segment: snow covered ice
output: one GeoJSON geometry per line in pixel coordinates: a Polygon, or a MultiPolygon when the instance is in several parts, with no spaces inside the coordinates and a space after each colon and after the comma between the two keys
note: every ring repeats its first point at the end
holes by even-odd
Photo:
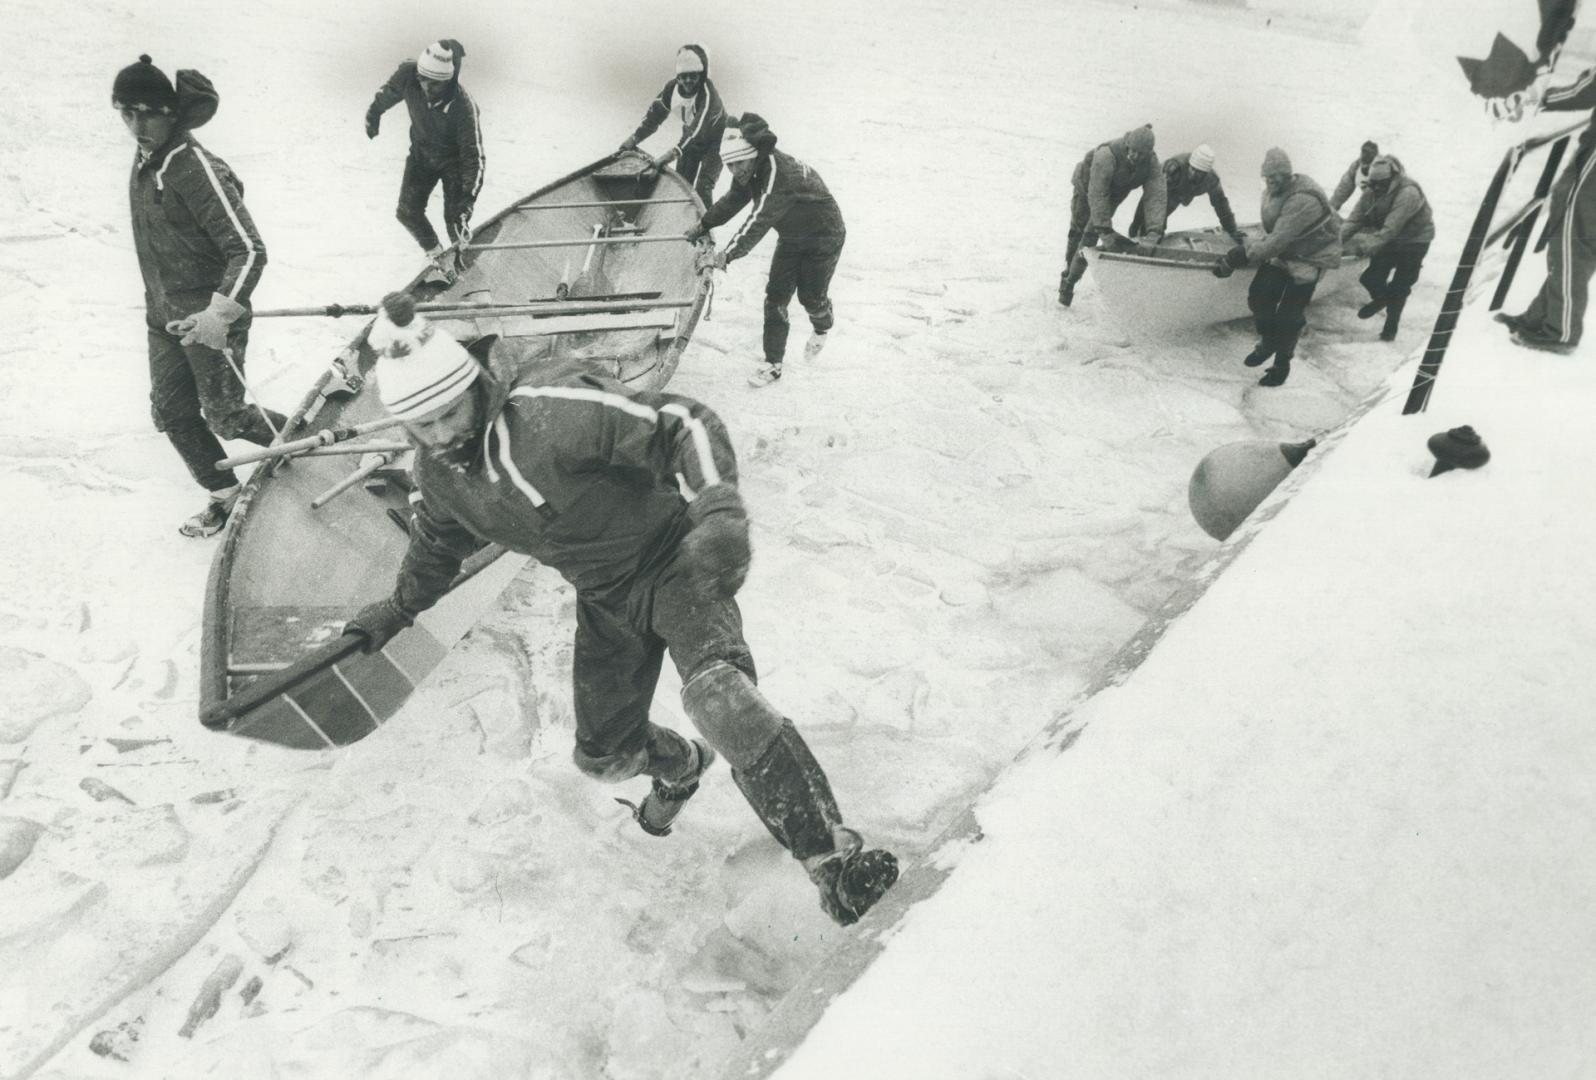
{"type": "MultiPolygon", "coordinates": [[[[404,139],[363,137],[364,106],[396,62],[440,35],[461,39],[489,153],[483,215],[609,151],[632,129],[682,41],[703,42],[730,109],[759,111],[838,196],[850,233],[833,289],[839,326],[814,362],[791,357],[780,385],[751,391],[769,242],[725,276],[671,386],[720,411],[736,440],[757,552],[742,602],[764,690],[809,736],[852,823],[907,856],[919,856],[980,795],[984,840],[787,1066],[784,1075],[1304,1075],[1578,1075],[1592,1068],[1591,810],[1589,608],[1589,359],[1504,356],[1500,332],[1473,311],[1425,419],[1373,411],[1131,680],[1072,714],[1078,746],[1004,769],[1216,550],[1185,509],[1190,470],[1214,446],[1243,439],[1298,440],[1334,427],[1421,346],[1487,177],[1514,132],[1490,128],[1455,72],[1466,4],[1428,24],[1364,4],[1259,3],[723,4],[690,11],[609,0],[557,11],[277,3],[242,9],[21,1],[7,7],[29,84],[0,107],[0,489],[10,539],[0,589],[0,1077],[384,1076],[677,1078],[715,1075],[813,965],[846,940],[716,766],[666,841],[643,836],[612,796],[569,763],[571,591],[545,570],[528,571],[391,725],[345,752],[307,756],[204,731],[196,721],[200,597],[215,546],[176,535],[197,493],[149,417],[140,292],[125,198],[132,144],[108,103],[111,77],[140,53],[211,76],[223,102],[200,139],[235,168],[271,254],[257,307],[372,301],[416,272],[421,257],[393,217],[404,139]],[[1073,166],[1092,145],[1151,119],[1163,154],[1209,142],[1240,218],[1255,217],[1258,160],[1271,144],[1329,184],[1368,137],[1397,152],[1433,201],[1439,234],[1396,345],[1381,344],[1348,300],[1316,303],[1290,383],[1263,391],[1240,362],[1251,333],[1234,325],[1148,346],[1109,316],[1089,272],[1069,312],[1055,304],[1073,166]],[[1487,470],[1421,482],[1424,436],[1468,421],[1497,452],[1487,470]],[[1406,671],[1431,698],[1392,698],[1406,671]]],[[[354,331],[354,322],[261,320],[252,333],[248,370],[268,404],[288,407],[354,331]]],[[[686,731],[670,675],[656,716],[686,731]]],[[[1211,223],[1202,201],[1175,214],[1173,229],[1211,223]]],[[[1528,259],[1515,296],[1540,281],[1528,259]]]]}

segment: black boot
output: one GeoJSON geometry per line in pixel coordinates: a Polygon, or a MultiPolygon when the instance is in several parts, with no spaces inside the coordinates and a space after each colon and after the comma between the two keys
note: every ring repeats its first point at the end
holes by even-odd
{"type": "Polygon", "coordinates": [[[1387,307],[1385,322],[1380,335],[1381,340],[1389,342],[1394,340],[1398,332],[1401,317],[1405,302],[1405,299],[1391,302],[1387,307]]]}
{"type": "Polygon", "coordinates": [[[833,851],[804,861],[805,869],[820,891],[822,907],[833,920],[844,926],[853,924],[878,901],[898,879],[898,864],[895,855],[882,849],[863,850],[862,836],[853,830],[838,826],[833,851]]]}
{"type": "Polygon", "coordinates": [[[1256,367],[1261,365],[1270,358],[1274,350],[1260,341],[1244,359],[1245,367],[1256,367]]]}
{"type": "Polygon", "coordinates": [[[1066,271],[1061,273],[1058,297],[1058,301],[1062,306],[1069,307],[1073,301],[1074,291],[1074,282],[1070,280],[1069,273],[1066,271]]]}
{"type": "Polygon", "coordinates": [[[1369,319],[1387,307],[1387,300],[1382,296],[1377,295],[1371,297],[1370,301],[1359,308],[1356,315],[1361,319],[1369,319]]]}
{"type": "Polygon", "coordinates": [[[1268,369],[1259,380],[1258,385],[1268,387],[1280,386],[1286,382],[1290,372],[1290,358],[1277,358],[1275,364],[1268,369]]]}
{"type": "Polygon", "coordinates": [[[733,769],[734,779],[757,815],[778,842],[800,860],[833,851],[833,830],[842,819],[825,773],[792,723],[786,720],[778,736],[750,769],[733,769]]]}

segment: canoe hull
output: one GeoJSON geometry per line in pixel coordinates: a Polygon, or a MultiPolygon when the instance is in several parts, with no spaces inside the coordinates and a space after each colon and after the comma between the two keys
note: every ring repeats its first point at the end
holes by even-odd
{"type": "MultiPolygon", "coordinates": [[[[1214,261],[1235,244],[1228,234],[1217,228],[1168,234],[1161,245],[1150,253],[1091,251],[1092,271],[1107,308],[1126,331],[1144,338],[1172,338],[1198,328],[1248,317],[1247,293],[1255,272],[1249,267],[1222,279],[1212,274],[1214,261]]],[[[1367,263],[1366,258],[1345,256],[1338,267],[1325,273],[1316,289],[1315,300],[1334,295],[1354,286],[1367,263]]],[[[1262,234],[1259,226],[1245,228],[1251,239],[1262,234]]]]}

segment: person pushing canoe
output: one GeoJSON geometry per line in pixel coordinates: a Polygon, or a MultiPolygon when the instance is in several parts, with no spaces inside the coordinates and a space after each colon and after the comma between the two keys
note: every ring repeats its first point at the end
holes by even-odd
{"type": "Polygon", "coordinates": [[[403,100],[410,116],[410,146],[404,169],[396,216],[434,263],[427,280],[452,285],[460,270],[459,251],[471,242],[470,220],[483,180],[485,162],[477,104],[460,84],[460,71],[465,51],[458,41],[445,39],[429,44],[415,61],[403,61],[375,95],[366,113],[365,128],[368,139],[378,136],[382,114],[403,100]],[[427,202],[440,181],[443,187],[444,221],[452,247],[444,248],[426,214],[427,202]]]}
{"type": "Polygon", "coordinates": [[[737,485],[737,463],[724,424],[706,405],[680,395],[635,390],[585,367],[536,366],[519,375],[488,372],[449,335],[418,318],[407,294],[386,297],[369,340],[384,352],[376,367],[379,397],[417,446],[412,536],[392,595],[363,609],[344,629],[367,637],[366,651],[378,650],[444,594],[465,558],[485,540],[531,556],[561,573],[578,591],[572,691],[576,718],[575,763],[586,775],[608,783],[648,775],[653,785],[633,815],[645,832],[664,836],[718,755],[727,758],[739,789],[771,833],[806,869],[829,916],[845,926],[857,920],[897,879],[897,859],[885,849],[865,849],[859,833],[844,826],[827,778],[797,728],[762,696],[734,597],[749,570],[748,520],[737,485]],[[667,651],[681,674],[683,707],[704,738],[691,740],[648,719],[656,684],[667,651]]]}
{"type": "Polygon", "coordinates": [[[630,151],[654,133],[673,114],[681,120],[681,132],[676,146],[653,161],[656,168],[674,161],[676,170],[692,187],[706,208],[713,202],[713,191],[723,168],[719,152],[727,118],[719,93],[709,77],[707,52],[700,45],[690,44],[681,47],[676,55],[675,76],[650,103],[643,119],[635,131],[620,143],[620,151],[630,151]]]}

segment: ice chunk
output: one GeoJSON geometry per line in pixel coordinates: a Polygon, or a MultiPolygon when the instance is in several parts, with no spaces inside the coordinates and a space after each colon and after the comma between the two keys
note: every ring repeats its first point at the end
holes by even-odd
{"type": "Polygon", "coordinates": [[[88,684],[72,670],[38,654],[7,646],[0,646],[0,685],[6,686],[6,708],[0,715],[0,743],[16,743],[27,739],[44,720],[59,714],[75,712],[90,700],[91,694],[88,684]]]}

